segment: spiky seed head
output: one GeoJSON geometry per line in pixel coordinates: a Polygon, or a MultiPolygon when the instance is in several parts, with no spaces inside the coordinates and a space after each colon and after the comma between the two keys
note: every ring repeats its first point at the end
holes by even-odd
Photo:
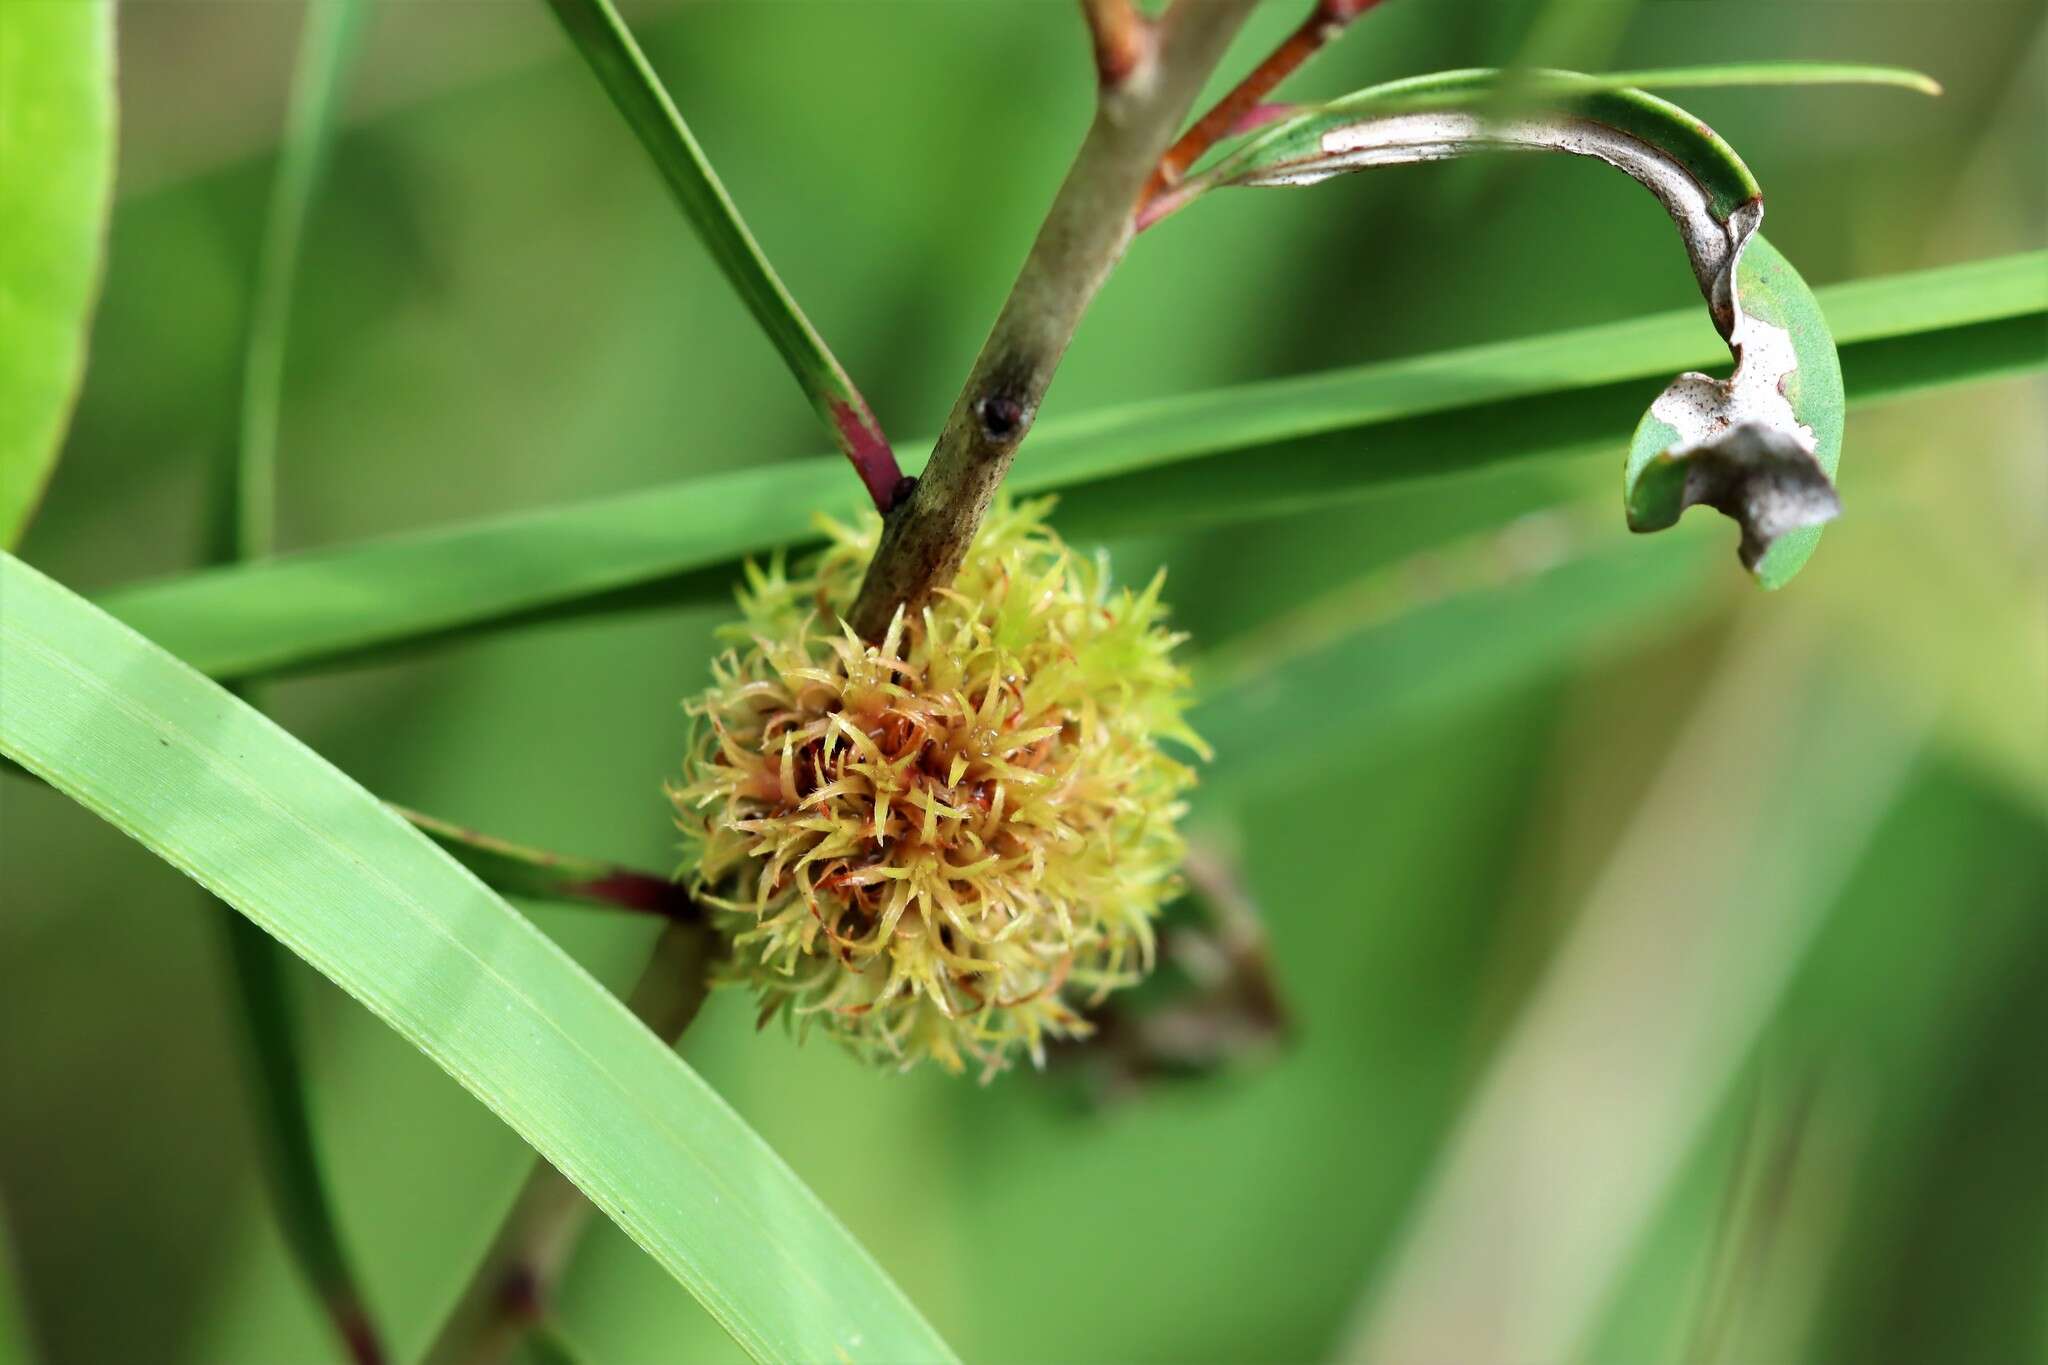
{"type": "Polygon", "coordinates": [[[869,1058],[908,1066],[928,1057],[955,1072],[971,1059],[991,1076],[1022,1050],[1042,1062],[1045,1039],[1089,1032],[1081,1010],[1150,970],[1156,914],[1174,893],[1185,846],[1176,826],[1195,773],[1162,742],[1205,753],[1184,719],[1190,682],[1174,659],[1157,577],[1142,592],[1111,588],[1105,559],[1075,554],[1045,523],[1050,501],[994,506],[954,583],[913,620],[900,613],[880,645],[867,645],[841,624],[880,534],[878,517],[851,528],[826,523],[830,546],[798,569],[749,566],[733,648],[713,664],[714,684],[687,706],[697,721],[681,784],[671,790],[693,867],[693,885],[731,941],[726,977],[758,992],[763,1023],[779,1014],[827,1029],[869,1058]]]}

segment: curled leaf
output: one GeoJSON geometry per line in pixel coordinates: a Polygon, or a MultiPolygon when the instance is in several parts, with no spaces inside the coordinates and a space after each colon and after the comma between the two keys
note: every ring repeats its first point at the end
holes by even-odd
{"type": "Polygon", "coordinates": [[[1651,532],[1673,524],[1686,507],[1707,504],[1742,525],[1741,559],[1766,589],[1784,586],[1811,555],[1824,524],[1840,514],[1840,502],[1832,481],[1840,457],[1845,399],[1837,352],[1814,296],[1794,269],[1761,235],[1752,234],[1739,246],[1734,275],[1735,320],[1725,335],[1737,361],[1733,374],[1724,381],[1694,372],[1679,376],[1652,405],[1637,427],[1623,481],[1630,529],[1651,532]]]}
{"type": "Polygon", "coordinates": [[[1175,207],[1218,185],[1300,186],[1370,167],[1449,159],[1486,151],[1554,151],[1595,158],[1624,172],[1650,190],[1674,221],[1714,322],[1736,362],[1727,380],[1690,372],[1673,381],[1639,424],[1624,476],[1628,525],[1639,532],[1669,527],[1689,505],[1713,506],[1741,524],[1741,559],[1765,587],[1782,586],[1810,556],[1822,525],[1840,514],[1832,479],[1838,462],[1845,397],[1835,348],[1812,291],[1758,232],[1764,214],[1761,190],[1742,160],[1705,124],[1677,107],[1637,89],[1570,72],[1527,72],[1511,88],[1497,71],[1459,71],[1390,82],[1286,119],[1253,137],[1175,192],[1175,207]]]}

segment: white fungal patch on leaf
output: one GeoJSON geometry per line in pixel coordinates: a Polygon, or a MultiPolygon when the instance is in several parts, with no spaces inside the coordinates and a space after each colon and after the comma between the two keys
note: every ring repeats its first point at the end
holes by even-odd
{"type": "Polygon", "coordinates": [[[1695,274],[1725,336],[1729,330],[1731,279],[1738,243],[1733,222],[1723,223],[1713,217],[1710,194],[1677,157],[1637,136],[1590,118],[1566,115],[1488,119],[1472,111],[1444,110],[1375,117],[1334,128],[1320,136],[1320,155],[1276,163],[1242,178],[1238,183],[1251,186],[1307,186],[1357,169],[1445,160],[1491,151],[1549,151],[1596,158],[1637,180],[1659,200],[1680,232],[1695,274]]]}
{"type": "Polygon", "coordinates": [[[1815,435],[1797,416],[1785,392],[1800,363],[1790,331],[1745,310],[1734,277],[1743,251],[1762,222],[1761,202],[1745,206],[1729,219],[1733,244],[1727,271],[1730,302],[1734,320],[1726,336],[1737,366],[1728,380],[1718,380],[1693,371],[1678,377],[1652,406],[1652,414],[1678,431],[1682,447],[1706,445],[1733,427],[1749,423],[1786,434],[1811,454],[1815,435]]]}
{"type": "Polygon", "coordinates": [[[1762,219],[1762,204],[1747,205],[1730,219],[1736,235],[1728,273],[1733,323],[1727,338],[1737,366],[1728,380],[1719,380],[1694,371],[1679,376],[1652,405],[1651,414],[1674,429],[1680,437],[1672,448],[1675,454],[1710,445],[1734,428],[1751,425],[1776,433],[1811,457],[1816,440],[1812,428],[1801,422],[1785,392],[1800,363],[1790,331],[1744,310],[1734,278],[1735,267],[1762,219]]]}
{"type": "MultiPolygon", "coordinates": [[[[1485,104],[1503,97],[1497,72],[1458,72],[1397,82],[1299,114],[1256,139],[1181,190],[1186,198],[1217,185],[1302,186],[1365,168],[1451,159],[1487,151],[1550,151],[1594,158],[1629,175],[1655,195],[1679,231],[1697,282],[1736,364],[1728,380],[1688,372],[1669,385],[1639,425],[1625,472],[1625,507],[1630,528],[1645,532],[1673,525],[1688,506],[1710,505],[1741,523],[1741,559],[1767,588],[1787,582],[1810,555],[1818,527],[1840,514],[1831,475],[1839,452],[1843,393],[1833,346],[1810,290],[1760,235],[1763,198],[1746,166],[1707,126],[1675,106],[1629,88],[1570,91],[1553,107],[1495,114],[1485,104]],[[1460,100],[1455,106],[1415,108],[1411,101],[1428,97],[1460,100]],[[1410,101],[1404,110],[1386,107],[1389,100],[1410,101]]],[[[1569,85],[1598,79],[1551,71],[1544,79],[1569,85]]]]}
{"type": "Polygon", "coordinates": [[[1730,217],[1738,235],[1729,279],[1734,322],[1727,338],[1737,365],[1726,381],[1695,372],[1680,375],[1653,404],[1638,434],[1638,445],[1655,438],[1666,443],[1647,460],[1631,459],[1627,504],[1630,527],[1640,531],[1663,529],[1690,506],[1709,505],[1737,521],[1743,531],[1738,554],[1746,567],[1757,573],[1772,545],[1794,531],[1825,524],[1840,515],[1840,500],[1819,458],[1817,432],[1799,417],[1788,394],[1798,375],[1801,360],[1792,332],[1746,309],[1738,281],[1743,253],[1761,224],[1762,204],[1755,202],[1730,217]]]}

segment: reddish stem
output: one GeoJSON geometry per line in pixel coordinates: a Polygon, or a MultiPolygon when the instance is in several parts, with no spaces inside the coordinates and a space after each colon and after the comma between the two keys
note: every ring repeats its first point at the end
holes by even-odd
{"type": "Polygon", "coordinates": [[[890,511],[906,480],[891,447],[872,412],[857,395],[850,401],[829,399],[829,416],[840,438],[840,443],[878,511],[885,515],[890,511]]]}
{"type": "Polygon", "coordinates": [[[1132,0],[1080,0],[1091,35],[1099,81],[1105,89],[1120,86],[1133,75],[1149,55],[1154,39],[1152,22],[1138,11],[1132,0]]]}
{"type": "Polygon", "coordinates": [[[648,873],[620,869],[598,878],[560,884],[560,894],[575,899],[603,903],[620,909],[659,916],[677,923],[696,923],[704,919],[703,909],[680,883],[648,873]]]}
{"type": "Polygon", "coordinates": [[[1164,155],[1140,198],[1140,222],[1156,221],[1163,214],[1151,212],[1154,202],[1169,192],[1201,156],[1222,139],[1257,125],[1255,112],[1268,94],[1355,19],[1378,5],[1382,0],[1319,0],[1309,17],[1251,72],[1189,128],[1164,155]]]}

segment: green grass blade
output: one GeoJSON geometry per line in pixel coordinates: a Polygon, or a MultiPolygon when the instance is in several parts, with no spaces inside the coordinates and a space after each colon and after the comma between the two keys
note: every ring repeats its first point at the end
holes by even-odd
{"type": "Polygon", "coordinates": [[[1640,539],[1612,541],[1596,508],[1552,510],[1409,561],[1388,565],[1198,657],[1194,670],[1201,698],[1189,723],[1216,750],[1216,770],[1249,780],[1284,776],[1544,674],[1605,648],[1638,643],[1649,633],[1690,619],[1682,608],[1712,581],[1710,546],[1696,540],[1663,547],[1640,539]]]}
{"type": "Polygon", "coordinates": [[[138,840],[257,922],[435,1060],[519,1133],[700,1300],[750,1354],[763,1361],[912,1361],[950,1359],[944,1344],[856,1242],[762,1141],[711,1089],[559,948],[395,813],[260,714],[41,574],[10,556],[0,557],[0,650],[8,683],[0,695],[0,750],[138,840]]]}
{"type": "Polygon", "coordinates": [[[71,3],[0,3],[0,548],[17,545],[54,466],[84,368],[86,340],[101,271],[116,159],[113,0],[75,0],[71,3]]]}
{"type": "Polygon", "coordinates": [[[1481,1072],[1395,1247],[1341,1360],[1590,1360],[1586,1337],[1643,1232],[1789,988],[1911,771],[1925,729],[1825,647],[1826,634],[1795,611],[1740,634],[1645,792],[1623,810],[1627,820],[1543,973],[1481,1072]],[[1490,1256],[1506,1209],[1545,1231],[1547,1259],[1539,1266],[1490,1256]],[[1588,1040],[1626,1040],[1626,1065],[1586,1065],[1588,1040]]]}
{"type": "Polygon", "coordinates": [[[291,1255],[354,1360],[366,1362],[384,1359],[365,1301],[342,1245],[331,1198],[315,1148],[288,953],[251,921],[226,907],[216,907],[222,918],[241,1043],[278,1227],[291,1255]]]}
{"type": "Polygon", "coordinates": [[[861,478],[875,506],[888,508],[902,474],[877,420],[845,372],[770,265],[661,81],[609,0],[548,0],[551,8],[646,151],[711,255],[772,343],[861,478]]]}
{"type": "MultiPolygon", "coordinates": [[[[597,907],[690,922],[702,913],[682,883],[661,874],[596,859],[520,844],[392,803],[391,809],[435,842],[492,889],[508,897],[597,907]]],[[[33,781],[33,777],[12,761],[0,757],[0,778],[33,781]]]]}
{"type": "Polygon", "coordinates": [[[1599,79],[1620,86],[1661,90],[1748,87],[1837,85],[1862,85],[1903,89],[1927,95],[1941,95],[1942,85],[1926,73],[1907,68],[1851,63],[1767,62],[1759,63],[1730,63],[1601,73],[1599,79]]]}
{"type": "MultiPolygon", "coordinates": [[[[1321,506],[1393,483],[1513,461],[1623,450],[1645,400],[1674,372],[1713,363],[1723,347],[1693,309],[1576,331],[1133,405],[1043,425],[1008,482],[1018,492],[1069,490],[1061,519],[1079,535],[1238,519],[1321,506]]],[[[303,554],[117,590],[102,599],[107,609],[205,672],[230,677],[300,670],[384,648],[553,612],[611,609],[633,591],[673,594],[684,585],[723,596],[738,558],[813,537],[812,513],[851,514],[859,497],[827,480],[830,460],[811,460],[723,474],[548,511],[303,554]]],[[[1851,406],[1938,386],[2048,366],[2048,253],[2031,253],[1817,290],[1838,341],[1851,406]]]]}
{"type": "Polygon", "coordinates": [[[528,1365],[590,1365],[586,1357],[572,1346],[553,1321],[544,1319],[530,1333],[524,1347],[528,1365]]]}
{"type": "Polygon", "coordinates": [[[359,45],[366,7],[365,0],[314,0],[305,12],[287,122],[266,213],[244,353],[234,517],[234,558],[261,558],[274,553],[277,448],[286,348],[292,300],[311,208],[338,124],[344,75],[359,45]]]}
{"type": "MultiPolygon", "coordinates": [[[[278,430],[292,298],[310,214],[338,121],[345,75],[360,42],[365,0],[313,0],[304,13],[286,128],[270,192],[259,250],[244,355],[239,431],[231,472],[227,557],[241,562],[274,553],[278,430]]],[[[222,906],[232,1008],[241,1042],[263,1166],[279,1230],[295,1262],[354,1361],[381,1361],[385,1356],[340,1233],[331,1192],[316,1147],[294,998],[294,970],[287,951],[247,919],[222,906]]]]}
{"type": "Polygon", "coordinates": [[[25,1299],[22,1290],[4,1206],[0,1204],[0,1365],[32,1365],[38,1358],[33,1342],[25,1299]]]}

